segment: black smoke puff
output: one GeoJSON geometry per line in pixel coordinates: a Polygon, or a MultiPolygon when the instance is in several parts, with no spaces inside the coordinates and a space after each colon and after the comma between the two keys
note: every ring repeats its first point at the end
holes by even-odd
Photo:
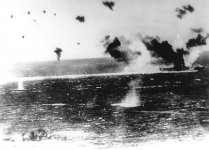
{"type": "Polygon", "coordinates": [[[113,8],[115,4],[113,1],[104,1],[102,2],[103,4],[104,5],[110,9],[111,10],[113,10],[113,8]]]}
{"type": "Polygon", "coordinates": [[[198,34],[196,38],[189,39],[187,43],[186,42],[186,46],[189,50],[192,46],[193,47],[199,46],[206,45],[206,39],[208,38],[208,34],[206,37],[204,37],[200,34],[198,34]]]}
{"type": "Polygon", "coordinates": [[[77,16],[76,19],[77,20],[80,22],[84,23],[85,21],[85,17],[83,16],[77,16]]]}
{"type": "Polygon", "coordinates": [[[129,49],[124,48],[121,44],[120,40],[116,37],[111,41],[109,40],[110,36],[105,36],[105,39],[101,42],[104,42],[104,47],[105,45],[106,49],[105,53],[107,53],[117,61],[122,62],[126,62],[124,63],[128,64],[133,60],[140,55],[141,55],[141,52],[138,51],[138,52],[133,51],[129,49]]]}
{"type": "Polygon", "coordinates": [[[185,16],[183,15],[186,15],[187,12],[191,12],[190,13],[194,12],[194,7],[189,4],[187,5],[185,5],[180,8],[176,8],[177,16],[177,17],[181,19],[185,16]]]}

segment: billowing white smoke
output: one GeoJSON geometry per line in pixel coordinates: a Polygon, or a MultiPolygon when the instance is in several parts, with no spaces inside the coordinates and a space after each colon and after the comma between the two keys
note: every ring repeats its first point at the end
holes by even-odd
{"type": "Polygon", "coordinates": [[[174,49],[183,48],[185,48],[185,42],[182,37],[180,33],[177,33],[176,38],[173,45],[174,49]]]}
{"type": "MultiPolygon", "coordinates": [[[[186,49],[189,52],[188,55],[184,55],[185,66],[186,65],[188,67],[192,67],[192,66],[194,63],[198,58],[203,51],[209,51],[209,45],[207,44],[209,41],[208,37],[208,33],[203,33],[203,29],[201,28],[199,29],[201,34],[206,40],[206,45],[198,45],[194,47],[186,48],[186,40],[181,37],[183,36],[179,33],[177,34],[176,39],[174,43],[174,45],[175,49],[180,48],[186,49]]],[[[191,30],[196,30],[194,29],[193,29],[191,30]]],[[[198,31],[197,35],[199,33],[198,31]]]]}
{"type": "Polygon", "coordinates": [[[129,73],[133,72],[144,73],[149,73],[158,72],[160,71],[159,66],[154,65],[152,64],[153,58],[154,57],[151,57],[150,53],[145,46],[141,41],[141,39],[138,39],[140,38],[135,36],[130,37],[129,35],[128,39],[130,40],[125,40],[128,38],[120,38],[120,39],[122,42],[123,48],[126,47],[126,49],[130,50],[134,52],[139,52],[140,54],[141,55],[136,55],[133,57],[132,55],[132,59],[130,61],[129,65],[124,68],[123,71],[124,72],[129,73]]]}
{"type": "MultiPolygon", "coordinates": [[[[185,62],[186,66],[191,67],[192,67],[192,66],[199,56],[203,51],[209,51],[209,45],[207,44],[208,45],[204,45],[190,48],[190,54],[185,56],[185,62]]],[[[206,40],[206,44],[207,42],[208,44],[209,40],[206,40]]]]}

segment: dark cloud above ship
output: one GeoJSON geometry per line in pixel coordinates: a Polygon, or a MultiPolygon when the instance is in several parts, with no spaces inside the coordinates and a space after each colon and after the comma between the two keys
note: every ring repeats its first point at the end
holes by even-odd
{"type": "MultiPolygon", "coordinates": [[[[128,64],[133,60],[140,55],[141,55],[141,52],[139,51],[133,51],[127,47],[129,46],[125,44],[124,45],[122,44],[118,37],[116,37],[112,40],[111,40],[109,35],[104,37],[106,38],[103,41],[102,39],[102,43],[104,43],[104,47],[106,48],[105,53],[108,54],[116,60],[122,62],[124,62],[128,64]]],[[[123,43],[126,43],[126,40],[125,42],[123,38],[123,43]]]]}
{"type": "Polygon", "coordinates": [[[102,2],[103,4],[104,5],[109,8],[109,9],[113,11],[113,8],[115,4],[113,1],[104,1],[102,2]]]}
{"type": "Polygon", "coordinates": [[[196,33],[202,33],[204,31],[203,28],[193,28],[190,30],[196,33]]]}
{"type": "Polygon", "coordinates": [[[147,48],[150,52],[151,56],[155,58],[159,58],[161,61],[159,62],[167,65],[169,64],[173,64],[175,70],[180,70],[184,68],[185,66],[184,60],[183,56],[189,53],[183,49],[178,49],[175,51],[172,46],[168,41],[163,41],[161,42],[159,37],[155,37],[157,38],[146,36],[148,37],[143,38],[142,41],[147,48]]]}
{"type": "Polygon", "coordinates": [[[187,13],[188,12],[192,13],[193,11],[194,13],[194,7],[189,4],[187,5],[185,5],[180,8],[176,8],[177,16],[178,18],[182,19],[187,13]]]}
{"type": "Polygon", "coordinates": [[[193,47],[195,47],[205,45],[207,44],[206,41],[209,36],[209,34],[205,35],[207,36],[203,36],[200,34],[198,34],[196,38],[189,39],[187,43],[186,42],[186,47],[189,49],[193,47]]]}
{"type": "Polygon", "coordinates": [[[77,20],[82,23],[86,22],[85,21],[85,17],[83,16],[77,16],[76,19],[77,20]]]}

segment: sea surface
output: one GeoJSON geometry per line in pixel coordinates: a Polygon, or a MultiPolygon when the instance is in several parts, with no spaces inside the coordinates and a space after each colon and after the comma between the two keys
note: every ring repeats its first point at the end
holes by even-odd
{"type": "MultiPolygon", "coordinates": [[[[154,141],[165,141],[172,139],[183,141],[189,139],[199,140],[204,138],[209,132],[209,89],[207,80],[204,80],[204,84],[198,85],[194,80],[199,82],[203,79],[198,77],[193,78],[193,75],[185,73],[182,75],[176,75],[146,74],[142,76],[131,75],[113,76],[108,75],[91,77],[67,78],[35,80],[16,82],[12,82],[1,85],[0,102],[0,124],[2,136],[1,140],[8,142],[14,142],[19,140],[25,143],[31,141],[36,143],[42,141],[60,141],[69,142],[79,147],[87,147],[91,145],[101,148],[105,148],[114,147],[119,145],[134,147],[143,143],[154,141]],[[31,132],[39,130],[37,129],[42,129],[48,135],[40,139],[31,138],[31,132]],[[174,83],[178,85],[173,87],[174,83]]],[[[33,74],[37,74],[36,70],[33,74]]]]}

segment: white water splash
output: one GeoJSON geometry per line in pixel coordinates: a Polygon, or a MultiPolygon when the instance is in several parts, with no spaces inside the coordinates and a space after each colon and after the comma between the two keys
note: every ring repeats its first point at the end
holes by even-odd
{"type": "Polygon", "coordinates": [[[134,87],[126,96],[122,101],[123,102],[119,103],[112,104],[112,106],[127,107],[136,107],[141,106],[141,104],[140,97],[137,95],[136,90],[134,87]]]}
{"type": "Polygon", "coordinates": [[[23,81],[21,80],[18,81],[18,86],[17,90],[24,90],[24,88],[23,81]]]}
{"type": "Polygon", "coordinates": [[[54,103],[52,104],[41,104],[44,106],[64,106],[68,104],[60,103],[54,103]]]}
{"type": "Polygon", "coordinates": [[[24,88],[23,83],[24,82],[20,81],[18,83],[18,90],[23,90],[24,88]]]}

